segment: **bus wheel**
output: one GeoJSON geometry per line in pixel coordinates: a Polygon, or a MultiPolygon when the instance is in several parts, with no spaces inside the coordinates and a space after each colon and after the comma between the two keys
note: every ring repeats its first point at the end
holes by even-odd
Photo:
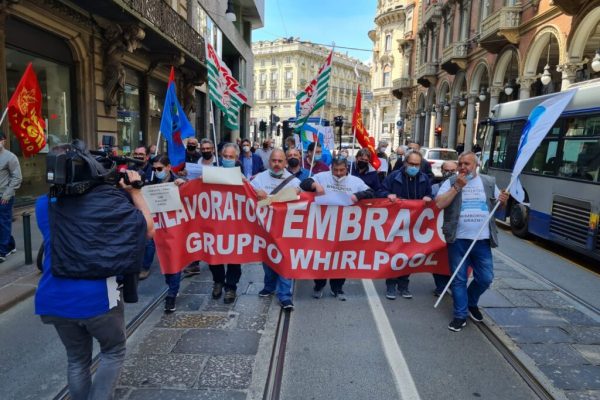
{"type": "Polygon", "coordinates": [[[528,217],[529,211],[528,207],[518,203],[512,205],[510,213],[510,222],[511,230],[514,235],[518,237],[523,238],[527,237],[528,233],[528,217]]]}

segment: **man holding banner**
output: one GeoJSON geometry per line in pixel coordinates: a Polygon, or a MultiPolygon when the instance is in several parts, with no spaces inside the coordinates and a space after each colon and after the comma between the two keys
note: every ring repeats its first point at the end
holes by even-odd
{"type": "Polygon", "coordinates": [[[495,177],[477,174],[478,158],[473,152],[462,153],[458,160],[459,174],[446,180],[440,189],[436,198],[436,203],[439,208],[444,209],[444,221],[442,229],[448,246],[448,256],[452,273],[461,266],[460,262],[474,240],[476,242],[464,263],[472,267],[474,279],[467,289],[468,268],[460,268],[451,285],[454,304],[454,318],[447,327],[450,331],[459,332],[466,324],[467,315],[475,322],[483,322],[483,317],[478,307],[478,300],[491,284],[493,279],[493,264],[491,248],[498,246],[497,229],[493,219],[487,219],[497,200],[504,206],[508,199],[508,193],[499,191],[495,183],[495,177]],[[481,230],[481,225],[487,222],[488,226],[481,230]]]}

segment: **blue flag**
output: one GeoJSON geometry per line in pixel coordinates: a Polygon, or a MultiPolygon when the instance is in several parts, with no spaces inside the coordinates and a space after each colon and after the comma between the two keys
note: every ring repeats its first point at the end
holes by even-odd
{"type": "Polygon", "coordinates": [[[167,142],[168,155],[171,163],[171,167],[174,172],[177,172],[185,167],[185,147],[183,143],[183,139],[195,136],[194,129],[182,109],[176,95],[175,82],[170,80],[168,86],[160,127],[160,132],[167,142]]]}

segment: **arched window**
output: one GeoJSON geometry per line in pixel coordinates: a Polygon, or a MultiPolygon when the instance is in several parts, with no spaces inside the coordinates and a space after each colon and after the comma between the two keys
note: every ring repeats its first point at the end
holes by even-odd
{"type": "Polygon", "coordinates": [[[383,87],[387,87],[391,86],[391,67],[388,63],[383,69],[382,85],[383,87]]]}
{"type": "Polygon", "coordinates": [[[391,51],[392,37],[392,35],[391,34],[387,34],[385,37],[385,47],[384,47],[386,52],[387,52],[391,51]]]}

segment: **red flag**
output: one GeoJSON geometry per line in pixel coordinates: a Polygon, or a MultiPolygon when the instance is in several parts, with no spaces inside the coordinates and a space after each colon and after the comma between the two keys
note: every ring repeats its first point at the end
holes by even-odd
{"type": "Polygon", "coordinates": [[[46,143],[46,139],[44,134],[45,122],[41,115],[42,95],[37,78],[30,62],[27,67],[13,95],[8,103],[8,117],[11,128],[19,140],[22,151],[25,157],[33,156],[45,147],[46,143]]]}
{"type": "Polygon", "coordinates": [[[168,85],[172,82],[175,82],[175,73],[174,68],[175,67],[171,66],[169,78],[168,85]]]}
{"type": "Polygon", "coordinates": [[[358,88],[356,100],[355,107],[352,119],[352,126],[357,140],[362,147],[366,148],[370,151],[371,155],[371,164],[375,169],[379,169],[381,163],[379,159],[375,150],[374,144],[370,141],[369,135],[366,129],[363,124],[362,113],[362,98],[360,90],[360,85],[358,88]]]}

